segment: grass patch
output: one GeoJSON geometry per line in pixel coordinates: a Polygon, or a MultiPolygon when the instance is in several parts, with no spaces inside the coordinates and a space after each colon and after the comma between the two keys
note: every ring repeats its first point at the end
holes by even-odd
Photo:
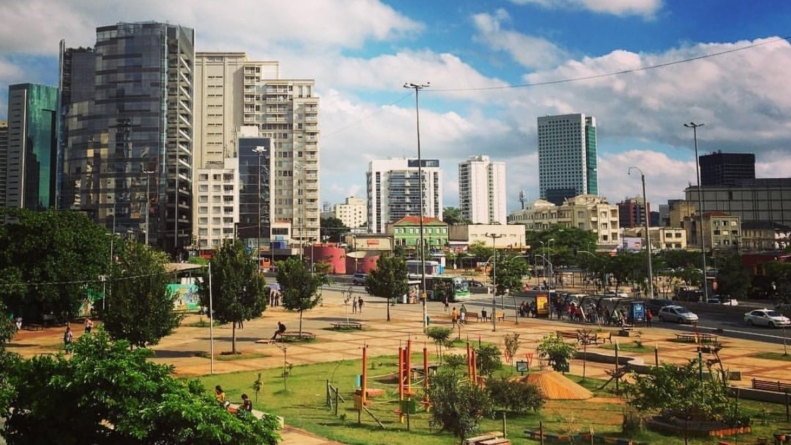
{"type": "MultiPolygon", "coordinates": [[[[205,328],[210,327],[210,321],[201,319],[201,320],[193,322],[183,324],[182,326],[198,328],[205,328]]],[[[221,326],[226,323],[221,323],[217,321],[213,321],[213,325],[215,327],[221,326]]]]}
{"type": "Polygon", "coordinates": [[[783,361],[791,362],[791,354],[785,355],[779,352],[759,352],[761,353],[754,354],[753,357],[764,359],[783,361]]]}
{"type": "MultiPolygon", "coordinates": [[[[264,358],[271,357],[271,354],[257,353],[238,352],[235,354],[229,353],[225,353],[215,354],[215,360],[222,361],[231,361],[247,359],[264,358]]],[[[204,351],[200,351],[195,354],[195,356],[203,358],[210,359],[211,357],[209,353],[204,351]]]]}
{"type": "MultiPolygon", "coordinates": [[[[643,344],[639,346],[634,343],[623,343],[618,345],[619,351],[626,352],[646,353],[652,351],[654,349],[643,344]]],[[[616,345],[607,344],[609,345],[601,345],[599,346],[601,349],[614,350],[616,345]]]]}

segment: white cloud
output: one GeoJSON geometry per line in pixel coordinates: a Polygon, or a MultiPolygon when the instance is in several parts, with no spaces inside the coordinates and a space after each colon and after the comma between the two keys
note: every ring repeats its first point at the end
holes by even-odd
{"type": "Polygon", "coordinates": [[[516,4],[534,4],[549,9],[589,10],[598,13],[610,14],[618,16],[638,15],[647,18],[651,18],[662,8],[662,0],[510,0],[516,4]]]}
{"type": "Polygon", "coordinates": [[[607,197],[611,204],[617,203],[629,197],[642,197],[642,186],[639,172],[634,170],[629,175],[629,167],[638,167],[646,177],[646,192],[647,198],[653,210],[658,210],[658,204],[665,204],[670,199],[677,199],[685,197],[683,191],[695,177],[694,155],[690,156],[689,161],[680,161],[671,159],[665,154],[654,151],[642,149],[637,149],[615,154],[606,154],[599,156],[598,162],[599,194],[607,197]]]}
{"type": "Polygon", "coordinates": [[[514,31],[502,30],[503,23],[511,21],[508,13],[502,9],[498,9],[494,15],[484,13],[473,15],[473,22],[478,32],[475,39],[485,44],[492,49],[505,51],[510,54],[513,59],[525,68],[544,68],[554,66],[563,55],[563,51],[551,42],[543,38],[533,37],[514,31]]]}

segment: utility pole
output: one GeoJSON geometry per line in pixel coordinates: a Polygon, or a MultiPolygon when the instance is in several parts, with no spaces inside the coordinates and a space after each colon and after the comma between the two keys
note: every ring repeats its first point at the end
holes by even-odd
{"type": "Polygon", "coordinates": [[[693,122],[683,124],[685,127],[694,129],[693,130],[695,161],[698,199],[699,209],[698,208],[700,241],[702,258],[703,289],[704,295],[704,303],[708,303],[707,269],[706,262],[706,256],[705,241],[703,223],[704,218],[703,217],[704,212],[703,207],[703,195],[702,191],[699,164],[697,137],[697,128],[706,125],[702,123],[700,124],[693,122]]]}
{"type": "Polygon", "coordinates": [[[647,287],[649,298],[653,299],[654,297],[652,263],[652,251],[649,230],[649,212],[646,195],[645,180],[645,176],[640,168],[636,167],[630,167],[628,174],[631,174],[632,169],[639,171],[641,176],[643,197],[644,217],[645,218],[644,225],[646,235],[645,237],[648,260],[647,258],[648,270],[648,285],[647,287]]]}
{"type": "Polygon", "coordinates": [[[493,291],[492,300],[492,322],[493,332],[496,332],[496,297],[498,288],[496,278],[496,262],[497,260],[496,239],[500,238],[503,236],[502,234],[486,233],[485,236],[491,238],[492,238],[493,255],[492,256],[493,261],[492,264],[493,271],[492,278],[493,291]]]}

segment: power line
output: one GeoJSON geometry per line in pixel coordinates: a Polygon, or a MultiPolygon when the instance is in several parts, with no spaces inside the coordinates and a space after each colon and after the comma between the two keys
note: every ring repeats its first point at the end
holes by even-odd
{"type": "Polygon", "coordinates": [[[101,283],[118,281],[129,280],[148,277],[164,274],[169,275],[171,274],[165,271],[164,271],[153,273],[133,276],[121,277],[113,277],[106,275],[107,279],[103,280],[101,278],[94,280],[58,281],[60,282],[27,282],[5,283],[0,283],[0,287],[27,286],[42,286],[61,285],[78,284],[101,283]]]}

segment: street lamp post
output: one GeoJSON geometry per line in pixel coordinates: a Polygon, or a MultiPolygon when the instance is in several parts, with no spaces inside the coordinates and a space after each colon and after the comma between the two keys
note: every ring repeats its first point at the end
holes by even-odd
{"type": "MultiPolygon", "coordinates": [[[[257,146],[252,151],[258,154],[258,167],[257,171],[258,181],[258,203],[257,228],[256,258],[256,262],[257,270],[260,270],[260,265],[261,261],[260,258],[261,226],[261,209],[262,193],[261,186],[262,188],[261,177],[261,162],[263,154],[266,152],[266,148],[262,146],[257,146]]],[[[270,250],[271,248],[271,236],[270,238],[270,250]]]]}
{"type": "Polygon", "coordinates": [[[698,124],[693,122],[683,124],[685,127],[693,129],[694,148],[695,154],[695,161],[698,199],[699,211],[699,229],[702,258],[703,282],[704,302],[708,304],[707,268],[706,263],[706,256],[705,241],[703,229],[703,195],[701,186],[701,182],[699,166],[698,148],[697,139],[697,128],[706,125],[702,123],[698,124]]]}
{"type": "Polygon", "coordinates": [[[648,266],[648,293],[651,299],[655,298],[653,287],[652,256],[652,250],[649,232],[649,212],[646,195],[645,177],[641,169],[637,167],[629,167],[628,174],[630,175],[632,170],[636,170],[640,172],[642,184],[643,203],[644,211],[645,242],[648,260],[647,262],[648,266]]]}
{"type": "Polygon", "coordinates": [[[496,244],[496,239],[500,238],[504,235],[500,234],[491,233],[486,233],[485,236],[491,238],[492,238],[493,256],[492,268],[493,272],[492,277],[493,292],[492,299],[492,322],[493,332],[496,332],[496,297],[498,288],[496,278],[496,270],[497,252],[495,242],[496,244]]]}
{"type": "Polygon", "coordinates": [[[420,137],[419,98],[419,91],[430,86],[430,81],[424,84],[406,83],[402,87],[415,90],[416,123],[417,141],[418,167],[419,197],[419,204],[420,208],[419,217],[419,247],[421,266],[421,278],[423,310],[423,330],[426,331],[428,327],[428,318],[426,300],[427,296],[426,291],[425,261],[423,217],[424,213],[423,186],[422,163],[420,137]]]}
{"type": "Polygon", "coordinates": [[[547,240],[547,261],[549,264],[549,286],[553,286],[554,284],[554,273],[553,266],[551,260],[551,243],[555,241],[555,239],[554,238],[547,240]]]}
{"type": "Polygon", "coordinates": [[[146,204],[145,227],[146,225],[145,234],[145,245],[149,247],[149,231],[150,201],[150,184],[151,174],[155,173],[153,170],[145,170],[141,173],[147,174],[146,189],[146,204]]]}

